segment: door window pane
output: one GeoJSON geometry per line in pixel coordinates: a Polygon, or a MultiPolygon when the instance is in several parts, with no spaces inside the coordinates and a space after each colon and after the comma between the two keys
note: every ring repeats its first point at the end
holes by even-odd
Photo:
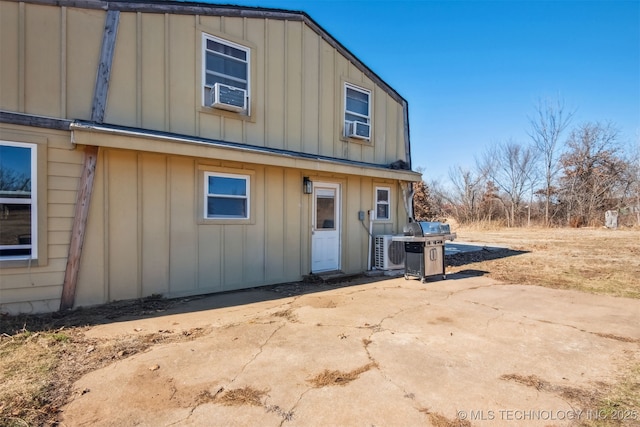
{"type": "Polygon", "coordinates": [[[335,229],[335,219],[336,215],[335,208],[335,190],[331,189],[316,189],[316,229],[335,229]]]}

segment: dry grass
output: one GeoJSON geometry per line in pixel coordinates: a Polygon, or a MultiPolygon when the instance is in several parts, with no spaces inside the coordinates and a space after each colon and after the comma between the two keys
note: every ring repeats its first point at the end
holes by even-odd
{"type": "Polygon", "coordinates": [[[573,402],[582,408],[588,408],[593,409],[598,406],[608,391],[606,384],[601,384],[597,390],[590,389],[590,390],[562,385],[556,385],[542,379],[535,375],[505,374],[499,378],[507,381],[513,381],[525,386],[534,388],[539,391],[543,391],[556,394],[560,396],[565,400],[573,402]]]}
{"type": "MultiPolygon", "coordinates": [[[[206,329],[198,328],[178,333],[171,331],[160,331],[156,333],[127,336],[112,340],[87,339],[84,335],[85,326],[53,327],[61,321],[52,316],[41,316],[28,319],[31,330],[25,324],[19,329],[14,327],[18,320],[25,321],[26,317],[1,319],[0,344],[0,398],[0,426],[14,427],[21,426],[56,425],[59,410],[71,393],[73,383],[84,374],[107,365],[112,362],[144,351],[155,344],[191,340],[208,333],[206,329]]],[[[91,312],[82,312],[82,316],[88,316],[91,312]]],[[[79,319],[64,319],[73,321],[79,319]]]]}
{"type": "Polygon", "coordinates": [[[605,384],[600,384],[597,390],[590,390],[553,384],[534,375],[507,374],[500,376],[502,380],[512,381],[537,390],[556,394],[564,400],[569,401],[581,409],[583,416],[575,423],[582,427],[603,427],[636,426],[640,425],[640,363],[627,371],[615,386],[609,386],[605,384]]]}
{"type": "Polygon", "coordinates": [[[254,406],[262,406],[262,400],[268,391],[264,390],[258,390],[249,386],[245,387],[226,391],[221,395],[220,400],[225,406],[243,406],[247,405],[254,406]]]}
{"type": "Polygon", "coordinates": [[[459,241],[507,247],[512,250],[525,252],[518,255],[487,261],[482,261],[451,268],[452,272],[467,270],[487,271],[490,277],[509,283],[536,285],[564,289],[574,289],[586,292],[633,298],[640,298],[640,229],[628,229],[612,230],[600,228],[560,229],[535,228],[517,229],[480,229],[462,228],[457,231],[459,241]]]}
{"type": "Polygon", "coordinates": [[[68,335],[49,333],[44,334],[24,332],[13,337],[2,337],[0,344],[0,376],[3,380],[0,385],[0,425],[13,426],[35,425],[35,421],[50,418],[57,410],[54,403],[50,402],[47,396],[56,375],[56,369],[59,361],[68,345],[68,335]]]}
{"type": "Polygon", "coordinates": [[[431,425],[435,427],[471,427],[471,423],[467,420],[462,420],[457,418],[455,419],[450,419],[440,414],[436,413],[427,412],[431,425]]]}
{"type": "Polygon", "coordinates": [[[535,375],[524,376],[519,374],[505,374],[500,377],[501,379],[506,380],[511,380],[526,386],[532,387],[537,390],[541,390],[548,387],[548,383],[542,380],[535,375]]]}
{"type": "Polygon", "coordinates": [[[636,427],[640,426],[640,363],[627,372],[622,379],[602,397],[595,407],[595,413],[599,415],[591,420],[587,420],[580,425],[586,427],[603,427],[632,426],[636,427]]]}
{"type": "Polygon", "coordinates": [[[346,372],[335,370],[330,370],[326,369],[308,381],[314,385],[317,388],[328,386],[339,385],[343,386],[356,379],[363,373],[378,366],[373,362],[348,372],[346,372]]]}

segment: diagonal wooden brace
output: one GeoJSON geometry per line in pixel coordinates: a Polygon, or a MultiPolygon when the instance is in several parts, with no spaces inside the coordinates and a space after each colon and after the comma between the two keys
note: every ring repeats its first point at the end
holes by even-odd
{"type": "Polygon", "coordinates": [[[98,146],[85,146],[84,163],[75,208],[71,239],[66,267],[60,306],[60,311],[67,310],[73,308],[81,257],[85,234],[96,167],[98,155],[98,146]]]}

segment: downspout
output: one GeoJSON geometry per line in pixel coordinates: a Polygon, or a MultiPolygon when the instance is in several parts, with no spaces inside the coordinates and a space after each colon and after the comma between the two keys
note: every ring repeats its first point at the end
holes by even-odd
{"type": "Polygon", "coordinates": [[[373,219],[374,210],[368,210],[367,212],[369,217],[368,240],[368,256],[367,271],[371,271],[372,269],[372,253],[373,227],[373,223],[374,217],[373,219]]]}
{"type": "MultiPolygon", "coordinates": [[[[404,128],[405,160],[408,165],[409,170],[412,170],[411,153],[410,134],[409,119],[408,102],[403,99],[403,110],[404,128]]],[[[411,182],[400,182],[400,187],[402,188],[405,208],[410,222],[414,222],[413,196],[414,194],[413,183],[411,182]]]]}
{"type": "Polygon", "coordinates": [[[412,168],[411,155],[410,136],[409,117],[408,104],[406,100],[403,100],[402,106],[403,106],[404,133],[405,156],[405,160],[408,165],[409,170],[413,169],[412,168]]]}
{"type": "Polygon", "coordinates": [[[407,213],[408,219],[409,217],[409,222],[414,222],[414,209],[413,200],[414,190],[412,182],[407,182],[399,181],[399,184],[402,190],[404,202],[404,206],[407,213]]]}

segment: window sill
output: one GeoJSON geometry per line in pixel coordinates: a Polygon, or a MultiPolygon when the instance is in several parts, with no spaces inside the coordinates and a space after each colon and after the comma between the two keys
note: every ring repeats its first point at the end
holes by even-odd
{"type": "Polygon", "coordinates": [[[371,139],[367,140],[366,139],[352,138],[344,136],[340,136],[340,140],[347,143],[353,143],[362,145],[367,146],[373,146],[373,143],[371,139]]]}
{"type": "Polygon", "coordinates": [[[255,224],[255,221],[251,219],[244,219],[222,218],[218,219],[214,218],[200,218],[197,223],[200,225],[251,225],[255,224]]]}
{"type": "Polygon", "coordinates": [[[218,116],[251,122],[255,122],[255,118],[243,112],[235,112],[213,107],[200,106],[198,110],[201,113],[209,115],[218,116]]]}

